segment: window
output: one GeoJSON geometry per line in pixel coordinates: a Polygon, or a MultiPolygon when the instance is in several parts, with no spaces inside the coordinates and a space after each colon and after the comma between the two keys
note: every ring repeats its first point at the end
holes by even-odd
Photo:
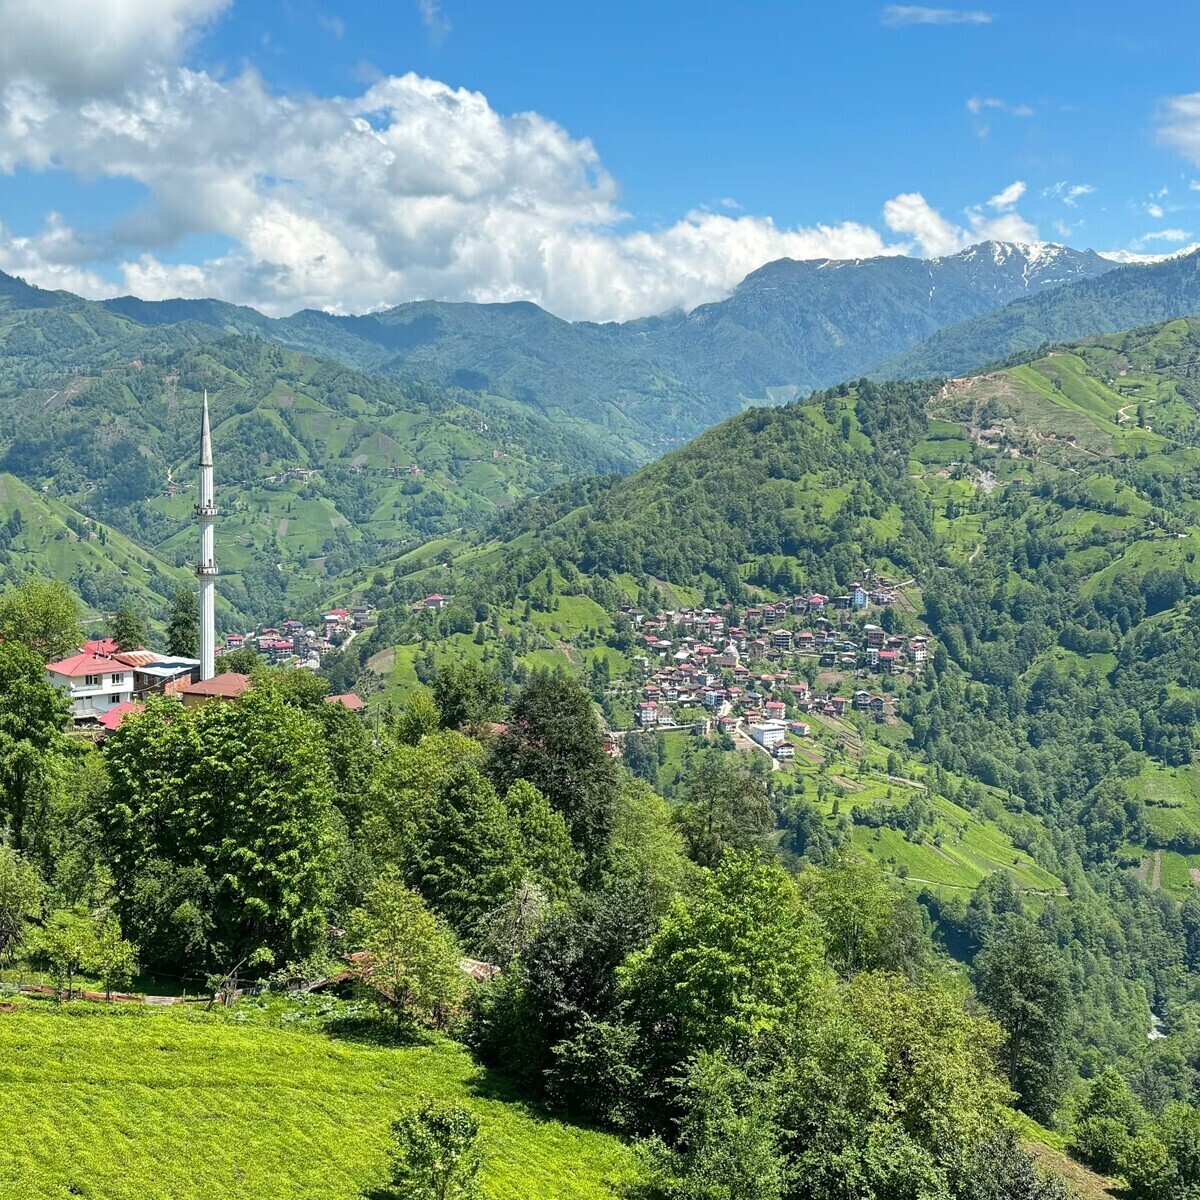
{"type": "Polygon", "coordinates": [[[102,678],[100,675],[86,675],[84,682],[84,686],[89,687],[95,687],[100,686],[102,678]]]}
{"type": "Polygon", "coordinates": [[[112,684],[114,686],[122,686],[124,683],[124,673],[114,673],[111,678],[112,684]]]}
{"type": "Polygon", "coordinates": [[[118,704],[121,702],[121,698],[120,694],[111,694],[110,697],[110,702],[114,704],[118,704]]]}

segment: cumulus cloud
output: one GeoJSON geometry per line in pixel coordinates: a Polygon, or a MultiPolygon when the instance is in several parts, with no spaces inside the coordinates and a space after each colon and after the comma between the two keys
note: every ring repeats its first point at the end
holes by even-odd
{"type": "MultiPolygon", "coordinates": [[[[182,64],[190,32],[221,9],[218,0],[159,0],[143,13],[171,12],[152,39],[157,56],[115,91],[106,72],[94,76],[85,94],[54,82],[51,73],[6,76],[0,87],[0,171],[58,169],[82,178],[119,178],[140,184],[146,199],[103,229],[74,231],[54,217],[34,236],[17,237],[0,228],[0,268],[42,284],[96,296],[129,291],[147,298],[217,295],[279,314],[306,307],[359,312],[417,298],[489,301],[532,300],[568,318],[619,319],[719,299],[760,264],[777,258],[859,258],[891,253],[947,254],[981,239],[1034,240],[1037,232],[1010,208],[1020,197],[1013,184],[955,225],[915,193],[895,197],[884,206],[884,231],[854,220],[784,229],[765,217],[733,211],[693,211],[661,229],[632,230],[615,182],[592,144],[538,113],[503,115],[482,94],[411,74],[379,78],[351,96],[280,95],[251,70],[225,80],[182,64]],[[179,244],[198,236],[228,248],[201,261],[177,263],[179,244]]],[[[65,30],[63,55],[71,55],[75,35],[65,30]]]]}
{"type": "Polygon", "coordinates": [[[1066,181],[1059,181],[1043,189],[1042,195],[1046,198],[1057,199],[1070,208],[1077,207],[1080,198],[1095,192],[1095,186],[1085,183],[1071,184],[1066,181]]]}
{"type": "Polygon", "coordinates": [[[918,6],[889,5],[882,10],[882,23],[889,27],[903,27],[921,25],[978,25],[989,24],[995,19],[993,14],[977,10],[964,10],[918,6]]]}
{"type": "Polygon", "coordinates": [[[144,74],[149,64],[177,62],[194,34],[229,5],[230,0],[85,0],[0,0],[0,83],[9,84],[20,81],[33,88],[46,87],[59,95],[83,95],[122,90],[144,74]]]}
{"type": "Polygon", "coordinates": [[[1174,149],[1192,162],[1200,165],[1200,92],[1169,96],[1160,103],[1157,117],[1157,135],[1160,142],[1174,149]]]}
{"type": "MultiPolygon", "coordinates": [[[[956,225],[931,206],[921,193],[906,193],[889,200],[884,207],[884,222],[891,231],[911,236],[923,254],[934,257],[952,254],[974,243],[984,241],[1035,242],[1039,240],[1037,228],[1015,212],[999,212],[993,216],[986,215],[982,206],[972,206],[966,210],[967,226],[956,225]]],[[[1014,204],[1024,191],[1024,183],[1011,184],[987,203],[994,208],[998,207],[995,202],[1011,195],[1014,204]]]]}

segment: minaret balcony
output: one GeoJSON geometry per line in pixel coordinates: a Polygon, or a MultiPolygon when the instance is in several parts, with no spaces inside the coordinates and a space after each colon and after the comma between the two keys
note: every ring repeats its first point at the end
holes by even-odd
{"type": "Polygon", "coordinates": [[[209,564],[200,564],[196,566],[195,571],[197,576],[201,578],[213,578],[217,577],[219,573],[219,569],[214,562],[209,564]]]}
{"type": "Polygon", "coordinates": [[[211,504],[202,504],[196,505],[194,510],[197,517],[216,517],[220,511],[218,505],[211,504]]]}

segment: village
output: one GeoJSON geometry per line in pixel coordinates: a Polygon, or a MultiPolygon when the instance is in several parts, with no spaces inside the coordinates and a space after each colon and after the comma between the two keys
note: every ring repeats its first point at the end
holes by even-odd
{"type": "Polygon", "coordinates": [[[913,676],[922,671],[932,649],[927,636],[889,633],[882,625],[862,618],[895,606],[905,586],[878,579],[870,588],[855,582],[844,595],[832,597],[816,593],[746,607],[737,625],[728,625],[729,608],[684,608],[651,615],[631,606],[621,610],[638,632],[641,653],[635,661],[648,675],[634,704],[634,719],[639,729],[688,730],[704,735],[712,732],[747,737],[778,760],[795,759],[796,747],[788,735],[805,739],[810,733],[809,714],[841,719],[851,709],[880,722],[895,720],[891,676],[913,676]],[[878,676],[877,686],[844,687],[847,676],[858,676],[862,683],[878,676]]]}

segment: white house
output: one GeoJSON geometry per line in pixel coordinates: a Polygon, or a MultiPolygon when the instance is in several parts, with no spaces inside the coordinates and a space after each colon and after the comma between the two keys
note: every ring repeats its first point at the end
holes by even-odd
{"type": "Polygon", "coordinates": [[[112,658],[84,652],[46,666],[48,681],[65,692],[71,700],[72,716],[76,722],[95,720],[111,709],[132,700],[134,692],[134,671],[132,667],[112,658]]]}
{"type": "Polygon", "coordinates": [[[120,705],[143,699],[150,693],[175,690],[174,684],[191,682],[200,664],[198,660],[160,654],[146,649],[119,654],[98,654],[86,649],[73,656],[46,666],[47,680],[66,693],[71,700],[72,716],[77,723],[91,722],[120,705]]]}
{"type": "Polygon", "coordinates": [[[754,741],[767,750],[772,750],[782,744],[785,740],[785,728],[782,722],[770,721],[750,725],[749,732],[754,741]]]}

